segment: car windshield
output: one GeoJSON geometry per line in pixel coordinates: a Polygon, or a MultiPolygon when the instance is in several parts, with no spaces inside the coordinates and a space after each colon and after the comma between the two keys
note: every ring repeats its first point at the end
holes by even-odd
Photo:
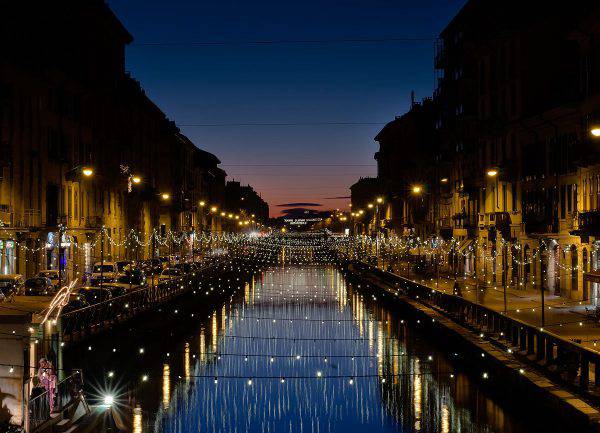
{"type": "Polygon", "coordinates": [[[95,273],[99,273],[103,272],[106,273],[110,273],[114,272],[114,267],[111,265],[95,265],[93,271],[95,273]]]}

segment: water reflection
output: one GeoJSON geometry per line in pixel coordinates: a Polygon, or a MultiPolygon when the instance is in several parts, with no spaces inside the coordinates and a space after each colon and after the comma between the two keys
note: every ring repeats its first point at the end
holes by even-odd
{"type": "Polygon", "coordinates": [[[163,374],[163,405],[156,418],[156,431],[185,433],[190,432],[362,432],[370,428],[377,431],[434,432],[523,432],[528,429],[483,392],[443,354],[411,332],[399,317],[346,283],[339,271],[324,267],[282,267],[269,269],[241,288],[239,294],[210,313],[207,323],[200,324],[195,345],[186,342],[183,347],[185,379],[171,393],[169,367],[165,364],[163,374]],[[197,347],[199,356],[193,353],[192,347],[197,347]]]}
{"type": "Polygon", "coordinates": [[[168,364],[163,364],[163,381],[162,390],[163,396],[162,403],[164,409],[168,409],[170,400],[170,391],[171,393],[170,384],[170,368],[168,364]]]}

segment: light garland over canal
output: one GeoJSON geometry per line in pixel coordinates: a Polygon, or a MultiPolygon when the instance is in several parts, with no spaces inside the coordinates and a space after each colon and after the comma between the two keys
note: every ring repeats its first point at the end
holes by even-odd
{"type": "MultiPolygon", "coordinates": [[[[267,266],[248,279],[224,278],[217,287],[227,289],[219,301],[209,304],[192,294],[175,305],[160,309],[155,316],[156,323],[133,324],[129,332],[117,331],[70,353],[73,360],[94,351],[100,353],[87,368],[103,372],[96,379],[95,394],[99,397],[106,394],[115,395],[116,407],[133,431],[178,433],[201,432],[360,432],[369,430],[392,432],[524,432],[531,428],[523,411],[488,390],[480,371],[474,371],[461,362],[461,351],[453,352],[435,339],[420,333],[416,320],[401,315],[391,302],[381,300],[359,283],[349,281],[317,244],[311,240],[312,245],[301,247],[299,257],[289,247],[287,259],[283,248],[276,257],[280,263],[267,266]],[[320,257],[310,264],[309,257],[320,257]]],[[[274,249],[262,251],[265,261],[274,261],[274,249]]],[[[555,423],[547,431],[560,431],[555,423]]]]}

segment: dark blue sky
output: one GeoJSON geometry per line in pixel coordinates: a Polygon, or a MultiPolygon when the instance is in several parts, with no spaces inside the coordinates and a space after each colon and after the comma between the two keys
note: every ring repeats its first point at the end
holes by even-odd
{"type": "MultiPolygon", "coordinates": [[[[436,36],[461,7],[465,0],[303,0],[261,0],[249,1],[227,0],[111,0],[109,4],[136,39],[127,51],[127,67],[142,84],[152,99],[179,125],[237,123],[366,122],[385,122],[404,112],[409,105],[411,89],[420,98],[431,94],[433,87],[433,41],[348,43],[192,46],[184,43],[215,41],[361,39],[406,37],[427,38],[436,36]],[[135,43],[185,44],[146,46],[135,43]]],[[[182,126],[181,130],[200,147],[216,154],[231,178],[252,184],[271,205],[271,215],[278,215],[277,204],[289,202],[321,202],[324,208],[346,207],[348,200],[329,200],[325,198],[349,195],[348,187],[360,176],[375,175],[373,155],[377,148],[373,138],[381,127],[377,125],[312,126],[182,126]],[[256,167],[251,164],[336,164],[336,167],[256,167]]]]}

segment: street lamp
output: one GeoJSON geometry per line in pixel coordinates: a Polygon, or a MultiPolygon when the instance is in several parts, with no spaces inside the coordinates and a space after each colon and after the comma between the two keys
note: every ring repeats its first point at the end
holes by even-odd
{"type": "Polygon", "coordinates": [[[93,168],[89,167],[84,167],[82,170],[82,174],[86,177],[91,177],[94,173],[94,172],[93,168]]]}
{"type": "Polygon", "coordinates": [[[366,206],[370,209],[374,208],[373,207],[373,204],[370,203],[366,206]]]}
{"type": "Polygon", "coordinates": [[[422,187],[418,185],[414,185],[412,188],[412,192],[415,194],[420,194],[422,191],[422,187]]]}
{"type": "Polygon", "coordinates": [[[203,207],[206,205],[205,201],[200,201],[199,204],[202,208],[203,207]]]}
{"type": "Polygon", "coordinates": [[[590,128],[590,133],[593,137],[598,138],[600,138],[600,125],[595,125],[590,128]]]}
{"type": "Polygon", "coordinates": [[[133,175],[131,179],[134,184],[137,184],[141,183],[141,177],[140,177],[136,175],[133,175]]]}
{"type": "Polygon", "coordinates": [[[498,174],[498,170],[495,168],[491,168],[489,169],[488,169],[487,173],[486,173],[488,177],[492,177],[492,178],[497,176],[498,174]]]}
{"type": "Polygon", "coordinates": [[[444,177],[440,179],[441,184],[442,183],[446,183],[448,182],[448,178],[446,177],[444,177]]]}
{"type": "Polygon", "coordinates": [[[381,197],[377,197],[376,200],[378,204],[384,203],[383,202],[383,198],[381,197]]]}
{"type": "Polygon", "coordinates": [[[162,199],[165,200],[169,200],[170,198],[170,194],[168,193],[162,193],[161,196],[162,199]]]}
{"type": "Polygon", "coordinates": [[[219,209],[215,206],[212,206],[210,209],[211,213],[212,211],[213,213],[217,211],[219,209]]]}

